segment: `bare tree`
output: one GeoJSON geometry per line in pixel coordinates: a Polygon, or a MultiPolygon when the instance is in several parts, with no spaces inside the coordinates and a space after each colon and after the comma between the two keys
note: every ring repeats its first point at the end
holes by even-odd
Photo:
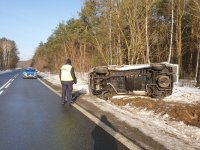
{"type": "Polygon", "coordinates": [[[195,77],[195,81],[198,82],[199,69],[198,71],[199,67],[200,55],[200,41],[199,44],[197,55],[196,69],[195,77]]]}
{"type": "Polygon", "coordinates": [[[183,70],[182,66],[183,68],[182,63],[182,19],[184,15],[185,7],[185,0],[178,0],[177,3],[177,16],[176,23],[177,21],[176,26],[176,35],[177,49],[178,57],[179,73],[179,78],[182,78],[182,68],[183,70]]]}
{"type": "Polygon", "coordinates": [[[146,31],[145,34],[146,32],[146,62],[150,64],[150,59],[149,55],[150,51],[149,44],[149,39],[148,35],[149,37],[148,32],[148,17],[150,8],[148,4],[149,1],[146,0],[146,16],[145,23],[146,29],[145,27],[146,31]]]}
{"type": "Polygon", "coordinates": [[[171,60],[172,50],[173,36],[173,31],[174,17],[174,0],[171,0],[172,5],[171,9],[172,7],[172,11],[170,12],[172,12],[171,17],[171,32],[170,45],[169,54],[168,58],[168,62],[169,64],[171,60]]]}
{"type": "Polygon", "coordinates": [[[2,38],[1,40],[0,38],[0,67],[1,67],[0,69],[5,69],[14,68],[19,59],[18,57],[18,53],[15,42],[7,39],[6,38],[2,38]]]}

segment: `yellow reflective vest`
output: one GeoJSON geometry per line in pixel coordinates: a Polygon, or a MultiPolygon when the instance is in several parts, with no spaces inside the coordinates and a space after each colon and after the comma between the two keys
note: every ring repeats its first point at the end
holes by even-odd
{"type": "Polygon", "coordinates": [[[61,81],[73,81],[73,76],[72,78],[71,72],[72,66],[68,64],[64,65],[61,67],[61,81]]]}

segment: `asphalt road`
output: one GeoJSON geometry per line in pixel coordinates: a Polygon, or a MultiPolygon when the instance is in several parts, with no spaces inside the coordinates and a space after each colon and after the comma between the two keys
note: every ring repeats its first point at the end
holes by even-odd
{"type": "MultiPolygon", "coordinates": [[[[18,70],[12,72],[0,75],[0,149],[3,150],[126,150],[127,148],[117,141],[111,136],[78,111],[73,106],[62,106],[61,103],[60,97],[52,92],[38,80],[34,79],[22,79],[22,70],[18,70]]],[[[107,118],[103,117],[101,118],[105,120],[107,118]]]]}

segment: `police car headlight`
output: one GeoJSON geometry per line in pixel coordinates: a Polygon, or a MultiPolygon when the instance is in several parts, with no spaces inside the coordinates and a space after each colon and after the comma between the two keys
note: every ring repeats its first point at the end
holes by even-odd
{"type": "Polygon", "coordinates": [[[22,74],[25,76],[27,76],[27,73],[25,72],[22,74]]]}

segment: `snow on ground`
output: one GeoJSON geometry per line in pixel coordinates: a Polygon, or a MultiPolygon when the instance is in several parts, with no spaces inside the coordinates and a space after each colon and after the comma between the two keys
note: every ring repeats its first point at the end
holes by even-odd
{"type": "MultiPolygon", "coordinates": [[[[73,89],[74,91],[78,91],[82,90],[86,91],[87,94],[89,94],[88,85],[88,77],[86,73],[76,73],[77,80],[77,84],[75,84],[73,85],[73,89]]],[[[59,76],[58,74],[44,73],[40,72],[39,74],[44,77],[44,79],[48,80],[50,82],[55,85],[60,86],[61,86],[61,85],[60,81],[59,76]]]]}
{"type": "MultiPolygon", "coordinates": [[[[113,104],[108,101],[103,100],[98,98],[94,99],[95,98],[90,98],[86,100],[96,105],[99,108],[103,110],[111,113],[117,116],[117,118],[136,128],[137,128],[145,134],[151,137],[155,140],[164,145],[166,148],[175,150],[176,149],[200,149],[200,128],[192,126],[187,125],[181,122],[170,121],[168,115],[162,116],[156,115],[151,111],[142,110],[128,105],[120,107],[113,104]]],[[[200,90],[194,87],[190,87],[180,86],[177,83],[174,87],[172,95],[163,99],[166,101],[170,101],[184,103],[189,103],[200,102],[200,90]]],[[[88,77],[87,73],[76,73],[77,79],[78,79],[77,84],[74,85],[74,90],[85,90],[89,95],[88,88],[88,77]]],[[[43,73],[44,78],[56,85],[60,85],[59,77],[57,74],[43,73]]],[[[117,97],[120,98],[120,96],[117,97]]]]}
{"type": "Polygon", "coordinates": [[[184,87],[175,86],[173,89],[173,91],[172,95],[169,96],[164,98],[163,100],[166,101],[170,102],[169,101],[184,103],[191,103],[200,102],[200,89],[193,87],[188,87],[184,86],[184,87]]]}
{"type": "Polygon", "coordinates": [[[10,72],[12,70],[0,70],[0,74],[7,73],[5,72],[10,72]]]}

